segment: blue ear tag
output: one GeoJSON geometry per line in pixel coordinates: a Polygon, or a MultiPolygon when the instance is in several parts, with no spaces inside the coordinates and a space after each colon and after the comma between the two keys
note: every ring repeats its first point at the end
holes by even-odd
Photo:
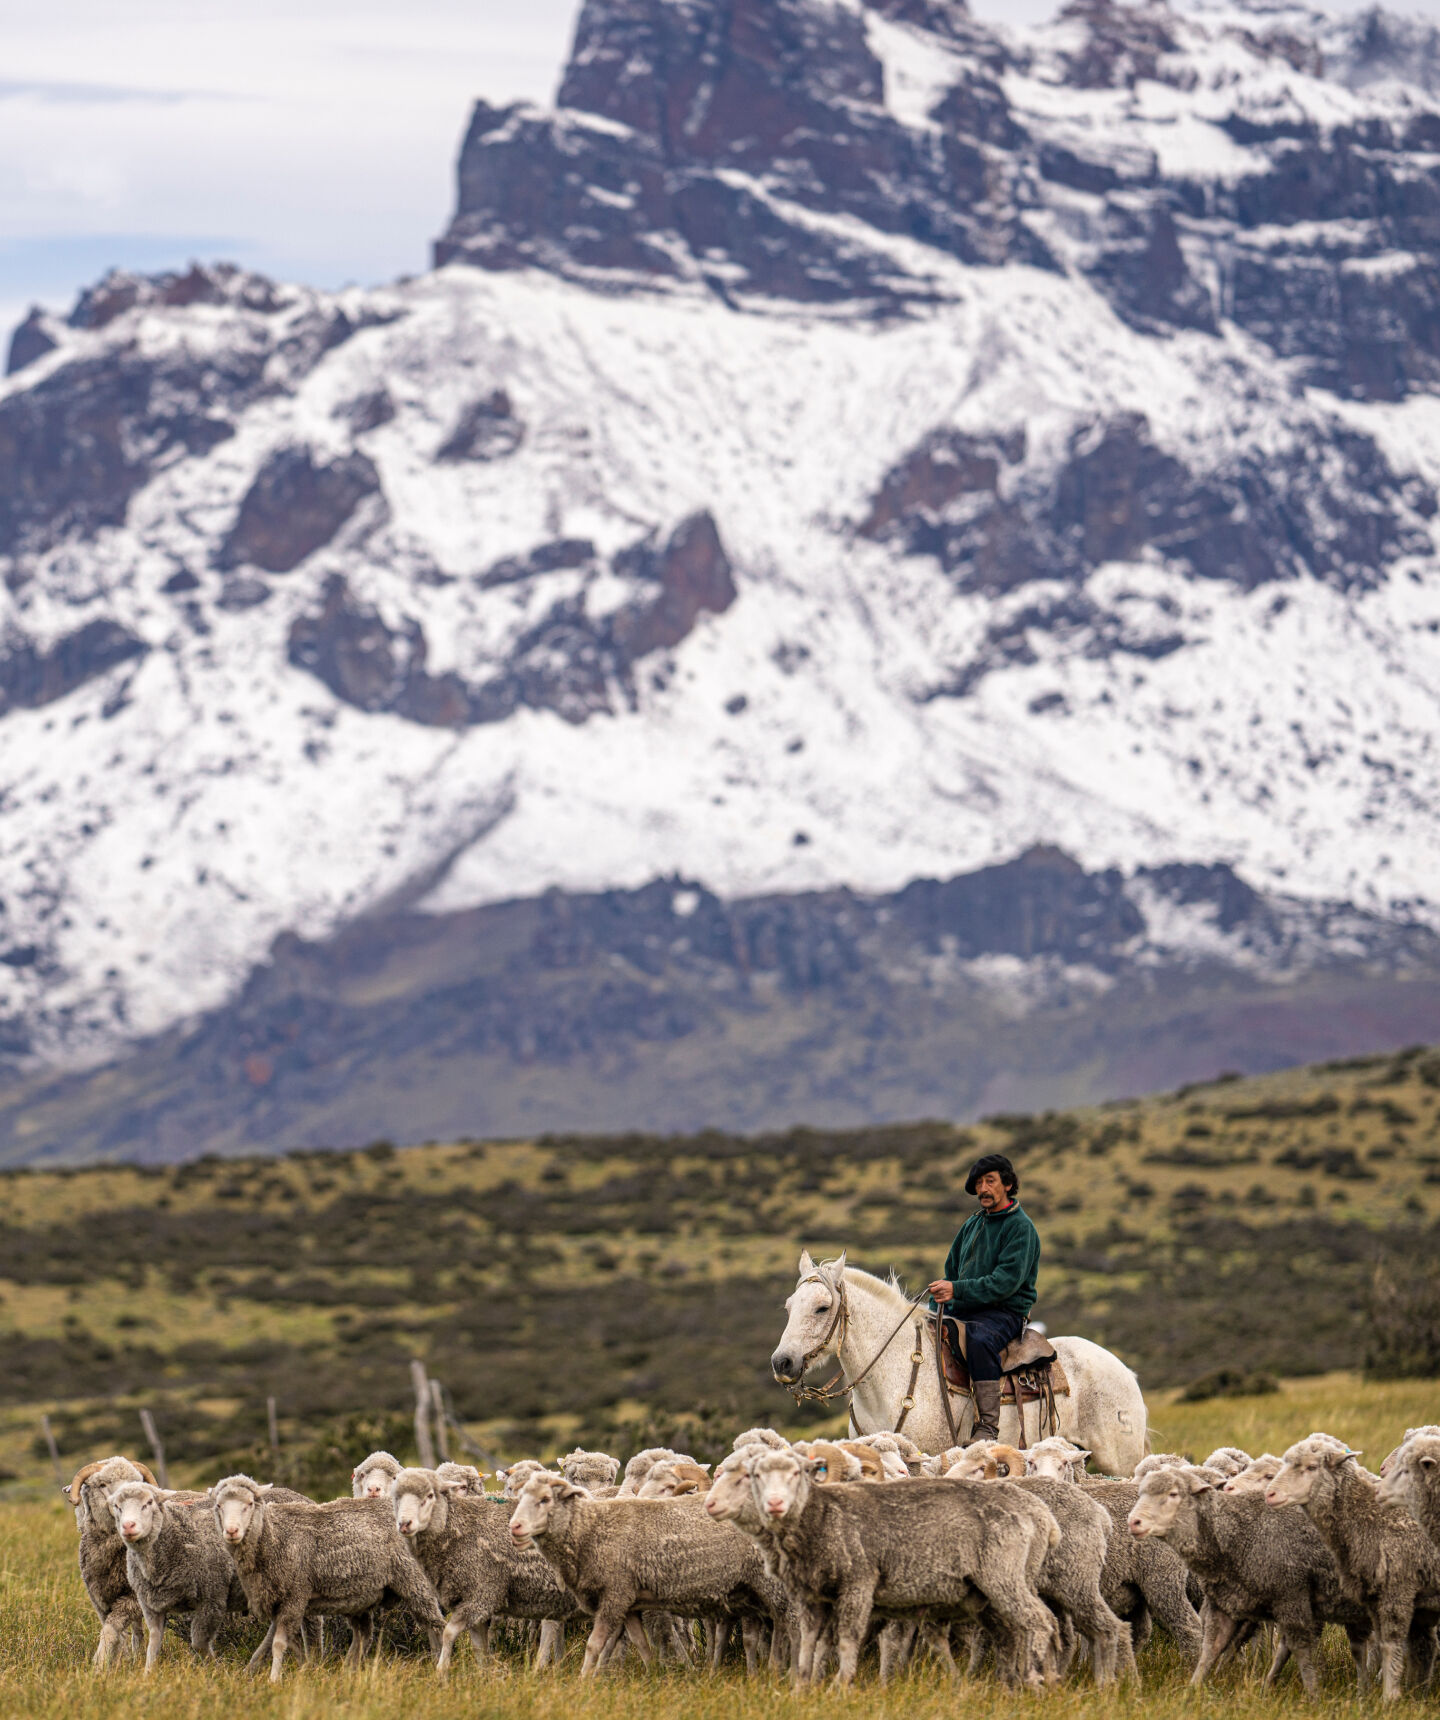
{"type": "Polygon", "coordinates": [[[822,1462],[818,1467],[816,1471],[817,1476],[825,1476],[828,1472],[828,1465],[822,1462]]]}

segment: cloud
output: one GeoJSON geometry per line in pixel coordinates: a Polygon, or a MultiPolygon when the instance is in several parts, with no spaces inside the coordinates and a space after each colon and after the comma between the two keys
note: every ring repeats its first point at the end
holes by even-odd
{"type": "Polygon", "coordinates": [[[0,101],[29,97],[47,103],[102,105],[137,103],[166,105],[192,100],[236,100],[238,96],[210,90],[154,89],[135,86],[67,81],[0,79],[0,101]]]}

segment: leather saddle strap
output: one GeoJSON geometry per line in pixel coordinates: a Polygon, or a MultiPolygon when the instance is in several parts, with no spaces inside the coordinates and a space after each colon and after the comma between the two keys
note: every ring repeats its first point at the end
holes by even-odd
{"type": "Polygon", "coordinates": [[[911,1356],[911,1368],[906,1392],[893,1431],[897,1433],[902,1431],[906,1419],[914,1406],[916,1385],[923,1360],[922,1333],[922,1322],[918,1321],[914,1325],[915,1341],[911,1356]]]}
{"type": "Polygon", "coordinates": [[[949,1385],[945,1373],[943,1353],[944,1335],[944,1318],[943,1309],[937,1307],[934,1334],[935,1365],[940,1399],[950,1437],[951,1447],[959,1444],[954,1417],[951,1406],[949,1385]]]}

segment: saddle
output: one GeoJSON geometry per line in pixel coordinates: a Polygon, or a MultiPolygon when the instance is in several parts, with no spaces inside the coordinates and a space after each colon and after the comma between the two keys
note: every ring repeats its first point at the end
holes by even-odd
{"type": "MultiPolygon", "coordinates": [[[[1069,1382],[1056,1351],[1044,1334],[1028,1326],[1001,1354],[1001,1402],[1021,1405],[1070,1393],[1069,1382]]],[[[943,1318],[944,1340],[941,1351],[946,1382],[952,1393],[971,1394],[972,1384],[965,1352],[965,1335],[963,1323],[949,1316],[943,1318]]],[[[926,1316],[933,1338],[937,1316],[932,1313],[926,1316]]]]}

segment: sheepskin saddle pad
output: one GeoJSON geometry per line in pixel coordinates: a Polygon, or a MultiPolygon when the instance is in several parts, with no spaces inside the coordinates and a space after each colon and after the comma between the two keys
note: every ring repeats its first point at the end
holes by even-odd
{"type": "MultiPolygon", "coordinates": [[[[1070,1386],[1057,1352],[1043,1333],[1029,1326],[1001,1353],[1002,1384],[1001,1401],[1027,1403],[1046,1396],[1046,1374],[1048,1370],[1050,1390],[1056,1395],[1069,1395],[1070,1386]]],[[[946,1315],[942,1355],[947,1383],[953,1391],[970,1392],[971,1380],[965,1353],[964,1324],[946,1315]]],[[[935,1315],[929,1315],[929,1321],[933,1334],[935,1315]]]]}

